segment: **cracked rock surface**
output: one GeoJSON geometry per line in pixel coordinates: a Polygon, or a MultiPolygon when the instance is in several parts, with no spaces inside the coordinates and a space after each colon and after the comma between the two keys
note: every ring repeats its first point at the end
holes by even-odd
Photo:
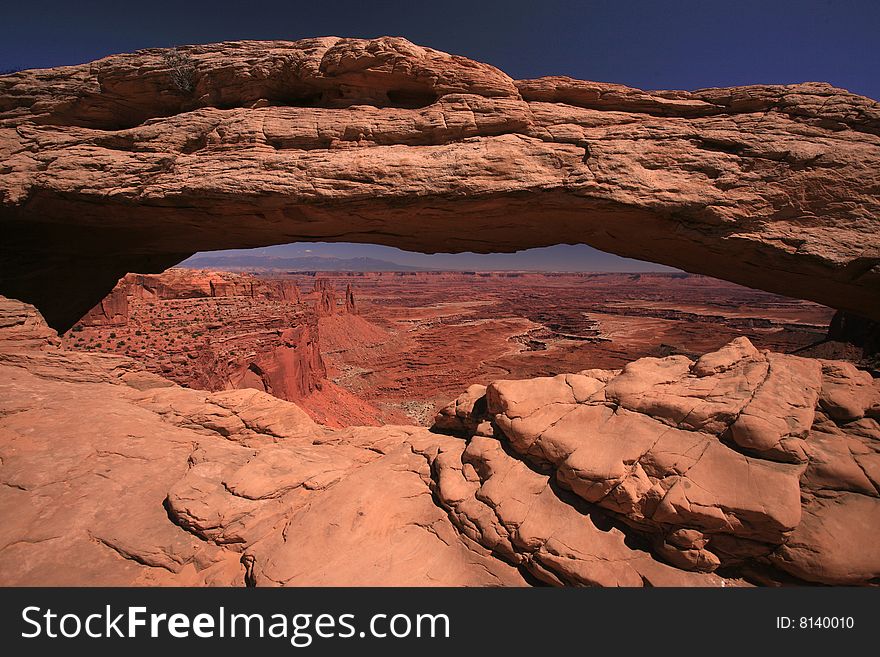
{"type": "MultiPolygon", "coordinates": [[[[656,558],[681,570],[696,572],[737,572],[762,581],[782,581],[775,570],[812,582],[832,584],[876,583],[880,570],[877,530],[880,507],[880,382],[849,364],[757,351],[746,338],[740,338],[694,362],[683,356],[638,359],[619,372],[596,370],[526,380],[493,382],[482,393],[474,386],[440,412],[435,427],[470,439],[459,455],[438,460],[441,499],[465,534],[517,563],[524,559],[535,572],[546,567],[542,552],[551,541],[529,538],[532,522],[548,523],[553,514],[533,511],[542,505],[524,492],[543,489],[538,477],[555,485],[556,494],[541,493],[570,512],[581,502],[595,515],[597,508],[626,532],[645,541],[656,558]],[[536,483],[510,484],[509,470],[536,483]],[[539,545],[536,552],[521,553],[524,545],[539,545]]],[[[541,578],[581,584],[550,568],[541,578]]],[[[605,576],[626,581],[616,571],[605,576]]]]}
{"type": "Polygon", "coordinates": [[[680,356],[635,361],[621,371],[592,370],[544,378],[472,386],[440,414],[435,431],[407,426],[328,428],[316,424],[296,405],[253,390],[209,392],[181,388],[124,357],[65,351],[32,306],[0,297],[0,560],[0,585],[213,585],[680,586],[733,586],[768,583],[870,584],[880,577],[876,531],[880,510],[880,387],[868,375],[839,361],[816,361],[758,351],[743,338],[694,362],[680,356]],[[738,442],[735,428],[744,416],[760,418],[758,449],[738,442]]]}

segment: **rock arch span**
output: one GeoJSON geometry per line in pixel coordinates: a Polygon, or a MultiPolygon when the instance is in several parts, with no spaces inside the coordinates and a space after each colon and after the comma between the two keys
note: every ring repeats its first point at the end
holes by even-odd
{"type": "Polygon", "coordinates": [[[501,252],[560,243],[585,243],[609,252],[682,268],[880,319],[880,104],[822,83],[656,92],[560,77],[515,81],[494,67],[391,38],[364,40],[331,37],[291,42],[233,42],[180,48],[174,57],[156,48],[76,66],[22,72],[0,77],[0,213],[0,293],[36,304],[53,327],[64,331],[98,301],[126,271],[160,271],[196,251],[314,240],[379,243],[424,252],[501,252]]]}

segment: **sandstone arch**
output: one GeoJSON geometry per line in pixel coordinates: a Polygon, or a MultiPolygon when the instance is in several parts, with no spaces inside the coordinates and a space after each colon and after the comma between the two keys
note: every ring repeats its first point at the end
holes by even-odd
{"type": "Polygon", "coordinates": [[[310,240],[372,242],[421,251],[508,251],[557,243],[585,243],[616,254],[662,263],[880,319],[880,105],[824,83],[655,92],[557,77],[515,81],[491,66],[414,45],[401,38],[360,40],[329,37],[292,42],[234,42],[182,48],[174,61],[189,68],[193,90],[175,84],[166,50],[147,50],[80,65],[0,76],[0,221],[2,225],[0,293],[36,304],[53,327],[65,330],[101,298],[125,271],[159,271],[196,251],[310,240]]]}

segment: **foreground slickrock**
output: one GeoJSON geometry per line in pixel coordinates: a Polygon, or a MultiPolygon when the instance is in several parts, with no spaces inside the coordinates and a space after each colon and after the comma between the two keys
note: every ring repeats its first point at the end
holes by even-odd
{"type": "MultiPolygon", "coordinates": [[[[757,579],[779,577],[769,572],[776,569],[811,582],[850,584],[873,582],[880,574],[880,550],[876,539],[880,513],[880,383],[846,362],[807,359],[756,350],[746,338],[738,338],[717,352],[706,354],[695,362],[683,356],[639,359],[619,371],[593,370],[521,381],[496,381],[487,387],[473,386],[439,414],[436,428],[472,438],[461,454],[458,472],[439,479],[439,496],[465,534],[518,560],[535,558],[533,542],[523,541],[523,509],[509,517],[520,517],[518,533],[506,532],[510,501],[489,489],[499,460],[514,460],[529,477],[548,476],[559,488],[557,499],[573,499],[600,509],[648,542],[657,558],[692,572],[740,572],[757,579]]],[[[557,537],[558,528],[531,507],[529,521],[542,523],[544,542],[557,537]]],[[[562,577],[551,568],[548,581],[580,582],[562,577]]],[[[504,476],[502,485],[518,489],[504,476]]],[[[575,544],[566,540],[569,558],[575,544]]]]}
{"type": "Polygon", "coordinates": [[[432,501],[429,461],[414,451],[414,444],[459,443],[416,427],[361,428],[335,431],[317,426],[299,407],[253,389],[214,393],[185,389],[151,373],[129,358],[59,350],[33,308],[3,299],[0,308],[0,468],[0,585],[130,585],[358,584],[525,585],[517,568],[492,557],[487,549],[461,541],[444,511],[432,501]]]}
{"type": "Polygon", "coordinates": [[[194,252],[306,240],[372,242],[421,251],[506,251],[558,243],[585,243],[621,255],[653,261],[880,319],[880,196],[880,108],[875,101],[820,83],[679,91],[649,91],[560,77],[515,81],[492,66],[387,37],[371,40],[326,37],[299,41],[233,42],[115,55],[89,64],[0,75],[0,293],[37,304],[52,327],[65,331],[104,296],[126,271],[160,271],[194,252]]]}
{"type": "Polygon", "coordinates": [[[758,351],[744,338],[694,362],[680,356],[636,360],[620,372],[600,370],[472,387],[439,414],[434,431],[408,426],[324,428],[294,404],[252,389],[210,392],[180,388],[126,357],[65,351],[32,306],[0,298],[0,564],[0,584],[55,585],[475,585],[728,586],[775,582],[874,584],[880,575],[876,528],[880,522],[880,387],[870,376],[841,361],[817,361],[758,351]]]}

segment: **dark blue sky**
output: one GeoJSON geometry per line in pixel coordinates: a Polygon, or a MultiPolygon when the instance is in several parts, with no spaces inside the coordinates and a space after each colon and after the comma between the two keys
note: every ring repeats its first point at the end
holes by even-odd
{"type": "Polygon", "coordinates": [[[880,3],[875,0],[586,0],[581,2],[552,0],[493,2],[447,0],[386,2],[315,0],[260,1],[256,0],[176,2],[70,1],[60,2],[7,2],[0,23],[0,68],[27,68],[79,63],[113,53],[141,48],[238,39],[298,38],[322,35],[369,37],[395,34],[425,45],[492,63],[518,79],[555,73],[646,88],[693,88],[754,83],[784,83],[824,80],[874,98],[880,98],[880,3]]]}
{"type": "MultiPolygon", "coordinates": [[[[237,39],[291,39],[328,35],[366,37],[397,34],[420,44],[492,63],[517,79],[558,73],[584,79],[621,83],[645,89],[672,88],[689,89],[757,83],[788,83],[819,80],[880,100],[880,0],[615,0],[495,2],[442,0],[381,2],[324,0],[172,2],[72,1],[5,3],[0,24],[0,69],[44,67],[85,62],[110,54],[144,48],[237,39]]],[[[598,259],[592,250],[580,247],[551,251],[550,259],[564,258],[564,264],[587,268],[609,268],[609,258],[598,259]]],[[[354,248],[337,245],[328,250],[348,258],[354,248]]],[[[533,268],[529,254],[523,255],[523,268],[533,268]]]]}

